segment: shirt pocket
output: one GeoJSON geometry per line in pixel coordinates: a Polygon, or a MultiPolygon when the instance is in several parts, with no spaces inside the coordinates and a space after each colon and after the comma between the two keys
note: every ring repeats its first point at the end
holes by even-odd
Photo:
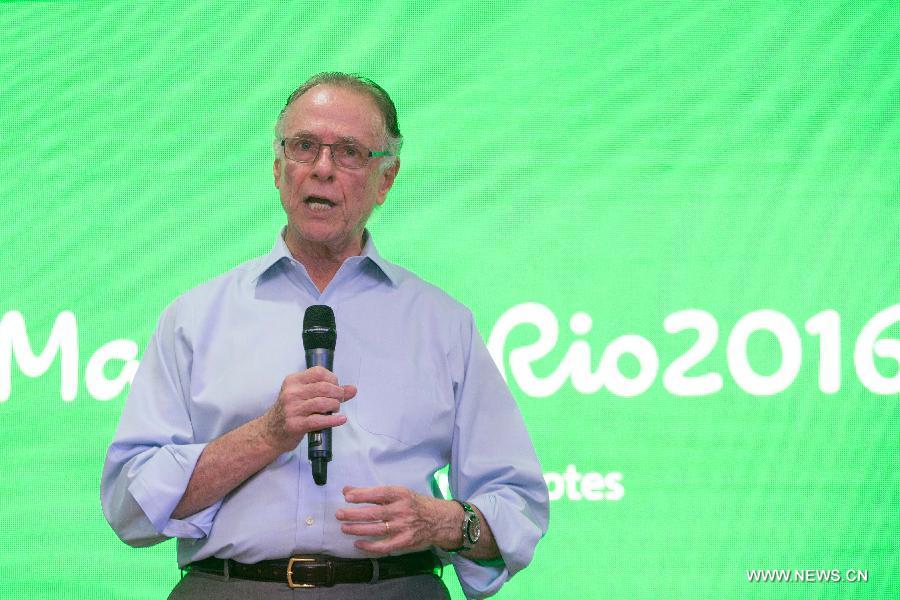
{"type": "Polygon", "coordinates": [[[446,377],[442,377],[439,370],[432,365],[406,362],[379,357],[362,358],[357,397],[347,403],[353,406],[356,424],[362,429],[372,434],[387,437],[407,445],[415,445],[436,440],[447,442],[452,434],[454,400],[451,385],[446,377]]]}

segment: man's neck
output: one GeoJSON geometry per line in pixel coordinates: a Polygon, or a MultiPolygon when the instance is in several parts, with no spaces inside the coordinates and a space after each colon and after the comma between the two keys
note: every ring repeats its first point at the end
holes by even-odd
{"type": "Polygon", "coordinates": [[[285,243],[292,256],[306,268],[307,272],[319,291],[323,292],[339,269],[344,260],[352,256],[357,256],[361,254],[364,243],[364,232],[339,244],[316,243],[308,241],[291,234],[291,230],[288,226],[284,238],[285,243]]]}

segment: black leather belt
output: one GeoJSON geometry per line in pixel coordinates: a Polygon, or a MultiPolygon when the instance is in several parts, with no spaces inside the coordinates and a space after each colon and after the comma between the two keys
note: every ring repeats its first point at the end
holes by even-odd
{"type": "Polygon", "coordinates": [[[327,555],[297,555],[288,559],[268,560],[253,564],[245,564],[229,559],[208,558],[188,564],[186,569],[256,581],[283,582],[292,588],[328,587],[343,583],[374,583],[381,580],[433,573],[442,567],[438,558],[430,550],[417,553],[373,559],[352,559],[332,557],[327,555]]]}

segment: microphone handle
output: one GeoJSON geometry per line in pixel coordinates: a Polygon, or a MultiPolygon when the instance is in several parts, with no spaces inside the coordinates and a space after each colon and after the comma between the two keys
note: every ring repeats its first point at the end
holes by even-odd
{"type": "MultiPolygon", "coordinates": [[[[322,430],[310,432],[308,436],[308,457],[312,464],[312,472],[314,480],[317,485],[325,485],[327,478],[327,463],[332,460],[332,431],[330,427],[322,430]]],[[[321,366],[333,372],[334,351],[322,348],[313,348],[305,350],[307,367],[321,366]]]]}

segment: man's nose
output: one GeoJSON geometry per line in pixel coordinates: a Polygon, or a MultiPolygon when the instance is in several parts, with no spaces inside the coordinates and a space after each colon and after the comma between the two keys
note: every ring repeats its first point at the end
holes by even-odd
{"type": "Polygon", "coordinates": [[[321,146],[317,157],[313,164],[312,175],[313,175],[319,178],[324,178],[328,179],[332,178],[335,170],[335,166],[332,153],[332,148],[329,146],[321,146]]]}

